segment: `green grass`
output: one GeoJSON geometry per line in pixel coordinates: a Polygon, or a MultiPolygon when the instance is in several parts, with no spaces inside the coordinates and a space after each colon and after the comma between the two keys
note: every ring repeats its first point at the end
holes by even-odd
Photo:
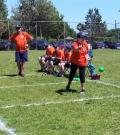
{"type": "MultiPolygon", "coordinates": [[[[120,97],[120,88],[103,84],[98,83],[93,81],[86,81],[86,90],[87,90],[85,95],[79,95],[79,81],[73,82],[71,87],[74,91],[73,93],[69,93],[63,92],[67,83],[67,78],[61,77],[57,77],[50,75],[46,75],[36,71],[39,70],[38,56],[43,54],[45,51],[30,51],[29,53],[30,61],[26,65],[26,70],[25,68],[26,76],[23,78],[13,75],[17,74],[17,69],[16,64],[14,61],[14,52],[10,51],[0,52],[0,53],[0,118],[6,123],[8,127],[15,129],[16,134],[21,135],[119,135],[120,133],[120,98],[106,98],[98,100],[92,100],[93,97],[104,97],[114,95],[114,96],[119,95],[120,97]],[[81,102],[74,102],[66,103],[68,101],[76,99],[84,99],[90,98],[89,99],[81,102]],[[28,107],[23,105],[32,104],[36,103],[40,105],[32,105],[28,107]],[[3,108],[1,107],[14,105],[14,107],[8,108],[3,108]],[[56,104],[47,104],[49,105],[43,103],[56,102],[56,104]],[[57,104],[60,100],[66,102],[57,104]]],[[[97,73],[99,66],[104,66],[105,70],[101,75],[101,81],[104,82],[116,85],[120,87],[120,51],[118,50],[101,49],[99,50],[95,50],[94,53],[93,63],[94,63],[96,67],[97,73]]],[[[0,135],[5,135],[6,133],[0,130],[0,135]]]]}

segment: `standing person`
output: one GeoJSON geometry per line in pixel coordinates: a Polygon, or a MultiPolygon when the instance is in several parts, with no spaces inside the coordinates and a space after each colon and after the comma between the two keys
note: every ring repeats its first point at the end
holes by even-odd
{"type": "Polygon", "coordinates": [[[84,39],[85,37],[80,33],[77,34],[77,39],[74,43],[73,41],[72,49],[71,62],[71,66],[70,73],[67,86],[66,85],[66,90],[69,91],[70,91],[70,86],[73,79],[75,75],[78,68],[79,68],[80,84],[81,82],[80,92],[85,92],[84,84],[85,82],[85,73],[86,67],[88,63],[87,57],[88,55],[89,48],[85,39],[84,39]]]}
{"type": "Polygon", "coordinates": [[[15,62],[17,62],[18,71],[18,75],[22,77],[24,77],[24,70],[25,62],[29,61],[28,60],[28,46],[27,41],[32,40],[33,40],[33,37],[29,34],[26,32],[22,31],[22,30],[21,26],[17,25],[16,28],[16,33],[15,33],[10,37],[10,41],[14,42],[16,46],[15,47],[15,62]]]}

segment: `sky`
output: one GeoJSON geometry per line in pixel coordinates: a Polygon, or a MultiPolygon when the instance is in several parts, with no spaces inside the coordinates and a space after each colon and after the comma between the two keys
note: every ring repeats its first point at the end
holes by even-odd
{"type": "MultiPolygon", "coordinates": [[[[102,17],[102,21],[106,21],[106,22],[109,26],[110,27],[115,27],[115,19],[118,24],[119,23],[120,21],[120,0],[50,0],[54,3],[53,4],[59,12],[60,14],[64,15],[64,21],[70,22],[69,23],[70,25],[74,27],[79,23],[77,22],[83,22],[85,21],[85,17],[87,14],[89,9],[94,8],[92,9],[96,8],[99,9],[99,12],[102,17]]],[[[8,6],[9,16],[11,15],[11,9],[16,6],[18,5],[19,0],[6,0],[7,6],[8,6]]],[[[117,26],[120,27],[120,24],[117,26]]]]}

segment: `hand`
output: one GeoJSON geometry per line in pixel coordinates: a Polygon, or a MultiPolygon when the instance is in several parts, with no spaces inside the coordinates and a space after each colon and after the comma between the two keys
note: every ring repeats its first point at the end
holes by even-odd
{"type": "Polygon", "coordinates": [[[77,51],[81,51],[80,50],[82,47],[80,44],[77,49],[77,51]]]}
{"type": "Polygon", "coordinates": [[[27,44],[26,43],[25,47],[28,51],[29,49],[29,45],[27,44]]]}

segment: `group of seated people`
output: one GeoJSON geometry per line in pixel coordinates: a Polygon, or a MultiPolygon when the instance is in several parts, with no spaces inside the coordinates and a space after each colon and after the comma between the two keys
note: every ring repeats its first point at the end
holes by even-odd
{"type": "Polygon", "coordinates": [[[55,74],[53,73],[58,74],[56,75],[60,77],[63,76],[65,73],[66,68],[69,68],[70,66],[71,50],[71,48],[66,47],[63,45],[61,45],[56,48],[54,48],[52,44],[49,44],[47,48],[46,49],[45,55],[39,57],[39,63],[41,67],[41,71],[44,71],[48,73],[49,74],[55,74]]]}
{"type": "MultiPolygon", "coordinates": [[[[59,77],[64,76],[66,72],[67,69],[69,71],[71,65],[70,61],[71,57],[71,49],[70,47],[66,47],[63,45],[58,46],[57,48],[53,47],[53,45],[51,44],[49,44],[48,47],[47,47],[44,55],[39,57],[40,58],[38,58],[41,69],[41,71],[43,71],[47,73],[48,74],[54,74],[58,76],[59,77]]],[[[89,60],[88,62],[88,66],[87,66],[91,77],[97,75],[96,71],[95,73],[95,68],[91,68],[91,65],[93,65],[91,61],[92,61],[93,53],[92,49],[90,44],[88,42],[88,45],[90,49],[90,51],[88,53],[89,60]]]]}

